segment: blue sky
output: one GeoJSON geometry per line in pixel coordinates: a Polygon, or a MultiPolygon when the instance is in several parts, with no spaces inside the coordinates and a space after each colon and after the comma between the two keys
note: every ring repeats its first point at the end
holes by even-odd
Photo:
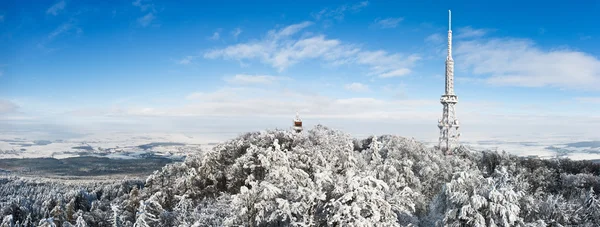
{"type": "Polygon", "coordinates": [[[562,1],[498,1],[263,1],[250,3],[245,1],[198,2],[194,1],[110,1],[94,3],[64,0],[60,1],[0,1],[0,122],[9,129],[52,130],[59,128],[70,130],[100,130],[141,128],[145,130],[179,131],[189,128],[213,127],[232,132],[286,126],[297,110],[306,121],[369,134],[394,133],[428,139],[437,138],[436,124],[442,109],[439,98],[443,91],[448,9],[452,10],[456,88],[459,99],[457,110],[465,138],[503,133],[594,133],[600,122],[600,31],[597,27],[600,8],[600,1],[579,1],[573,4],[562,1]]]}

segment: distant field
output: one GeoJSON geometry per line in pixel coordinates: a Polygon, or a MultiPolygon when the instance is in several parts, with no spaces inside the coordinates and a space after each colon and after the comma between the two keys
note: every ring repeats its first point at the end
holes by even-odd
{"type": "Polygon", "coordinates": [[[78,177],[91,176],[89,177],[116,175],[146,176],[168,164],[178,161],[172,159],[154,156],[136,159],[113,159],[102,157],[82,156],[84,157],[74,157],[61,159],[49,158],[35,158],[13,159],[0,159],[0,173],[9,173],[18,175],[48,177],[56,176],[65,177],[71,176],[78,177]]]}
{"type": "Polygon", "coordinates": [[[569,147],[578,147],[576,148],[582,147],[599,148],[600,148],[600,141],[585,141],[581,142],[577,142],[565,144],[569,147]]]}

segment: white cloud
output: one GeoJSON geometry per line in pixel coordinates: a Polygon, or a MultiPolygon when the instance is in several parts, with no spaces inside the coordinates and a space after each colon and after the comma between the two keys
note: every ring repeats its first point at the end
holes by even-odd
{"type": "Polygon", "coordinates": [[[456,66],[470,69],[473,74],[487,76],[486,81],[491,84],[530,87],[539,87],[546,86],[567,89],[600,89],[600,59],[583,52],[565,49],[545,51],[535,46],[532,41],[521,39],[492,39],[490,40],[479,40],[459,42],[455,52],[457,62],[462,62],[456,66]]]}
{"type": "Polygon", "coordinates": [[[403,18],[399,17],[400,18],[391,18],[381,19],[379,18],[375,20],[375,22],[376,26],[377,26],[384,29],[387,28],[395,28],[402,20],[403,22],[403,18]]]}
{"type": "MultiPolygon", "coordinates": [[[[291,119],[297,110],[308,126],[320,123],[341,128],[350,132],[356,132],[367,134],[393,133],[408,136],[421,136],[428,139],[436,140],[439,132],[436,124],[441,115],[442,106],[437,99],[414,99],[388,100],[368,97],[348,98],[338,98],[296,91],[259,88],[226,87],[215,91],[188,94],[188,102],[182,105],[165,107],[141,106],[130,106],[113,110],[104,116],[120,119],[145,119],[152,116],[153,121],[162,121],[169,118],[183,119],[189,117],[209,117],[212,125],[218,126],[219,130],[226,127],[240,130],[239,124],[247,124],[256,131],[269,127],[279,127],[288,125],[286,119],[291,119]],[[240,119],[235,124],[233,119],[240,119]],[[418,123],[420,127],[413,127],[418,123]]],[[[462,125],[463,139],[513,135],[518,134],[521,140],[528,133],[537,133],[541,130],[546,133],[566,133],[579,132],[596,136],[596,128],[600,126],[600,119],[587,116],[554,115],[532,111],[527,113],[513,114],[502,113],[489,109],[499,104],[471,102],[459,103],[458,115],[462,125]],[[545,131],[550,125],[555,131],[545,131]]]]}
{"type": "Polygon", "coordinates": [[[280,79],[280,78],[274,76],[264,75],[252,75],[242,74],[238,74],[232,77],[228,77],[224,79],[227,83],[234,84],[242,85],[261,84],[271,84],[276,81],[280,79]]]}
{"type": "Polygon", "coordinates": [[[140,8],[141,11],[148,11],[146,10],[150,9],[154,10],[154,5],[149,1],[137,0],[133,2],[132,1],[132,5],[137,7],[140,8]],[[144,3],[147,2],[149,3],[144,3]]]}
{"type": "Polygon", "coordinates": [[[8,100],[0,99],[0,114],[3,114],[16,112],[19,107],[18,105],[8,100]]]}
{"type": "Polygon", "coordinates": [[[218,40],[220,39],[220,35],[218,31],[215,31],[211,37],[208,38],[211,40],[218,40]]]}
{"type": "Polygon", "coordinates": [[[55,16],[59,14],[58,13],[64,9],[66,5],[66,2],[63,0],[56,3],[49,8],[48,8],[46,12],[47,14],[51,14],[55,16]]]}
{"type": "Polygon", "coordinates": [[[58,36],[71,30],[75,28],[73,23],[71,22],[66,22],[68,23],[64,23],[61,25],[48,35],[48,39],[51,40],[58,36]]]}
{"type": "Polygon", "coordinates": [[[474,29],[470,26],[465,27],[459,28],[454,36],[456,38],[474,38],[481,37],[494,30],[489,29],[474,29]]]}
{"type": "Polygon", "coordinates": [[[139,18],[138,17],[137,21],[142,27],[146,27],[150,25],[155,18],[156,18],[152,12],[151,12],[139,18]]]}
{"type": "Polygon", "coordinates": [[[136,20],[139,25],[143,27],[147,27],[152,24],[152,23],[156,18],[156,11],[154,7],[154,4],[149,0],[137,0],[133,2],[132,1],[132,5],[139,8],[141,12],[143,12],[150,11],[144,15],[145,16],[140,17],[136,20]]]}
{"type": "Polygon", "coordinates": [[[427,42],[430,42],[436,44],[442,43],[444,41],[444,37],[441,35],[437,33],[430,35],[425,38],[426,43],[427,42]]]}
{"type": "MultiPolygon", "coordinates": [[[[70,119],[64,122],[82,128],[96,128],[105,130],[144,130],[161,131],[204,130],[201,136],[214,136],[226,132],[232,137],[243,132],[275,128],[289,127],[295,112],[299,111],[307,128],[317,124],[323,124],[340,129],[361,137],[373,134],[379,135],[387,133],[436,141],[439,131],[436,126],[437,120],[440,116],[442,107],[437,98],[392,100],[367,97],[343,98],[310,93],[302,89],[297,91],[259,87],[225,87],[214,91],[203,91],[189,94],[186,101],[179,104],[164,106],[142,105],[128,105],[88,110],[71,110],[65,118],[65,113],[58,113],[55,119],[70,119]],[[154,122],[150,127],[146,122],[154,122]],[[110,127],[104,122],[111,122],[110,127]]],[[[587,116],[569,116],[553,115],[533,110],[525,114],[518,114],[494,111],[489,108],[506,109],[493,103],[478,103],[474,101],[464,101],[458,105],[458,116],[461,121],[462,141],[472,139],[487,139],[491,136],[509,136],[523,140],[530,134],[542,132],[544,136],[553,133],[581,133],[597,137],[597,127],[600,127],[600,118],[587,116]]],[[[7,119],[0,115],[0,120],[9,120],[10,124],[18,121],[9,114],[7,119]]],[[[391,88],[394,92],[399,89],[391,88]]]]}
{"type": "Polygon", "coordinates": [[[411,71],[410,69],[402,68],[400,69],[399,69],[385,73],[379,75],[379,77],[384,78],[397,77],[404,76],[410,73],[411,71]]]}
{"type": "Polygon", "coordinates": [[[190,64],[195,57],[196,59],[196,56],[187,56],[175,62],[178,64],[185,65],[186,65],[190,64]]]}
{"type": "Polygon", "coordinates": [[[367,6],[368,6],[369,2],[367,1],[363,1],[351,5],[347,4],[338,7],[334,9],[324,9],[316,13],[313,13],[312,16],[317,20],[333,18],[339,21],[343,20],[347,12],[358,12],[367,6]]]}
{"type": "Polygon", "coordinates": [[[270,89],[246,88],[224,88],[213,92],[198,92],[189,94],[186,98],[192,102],[183,106],[164,108],[140,107],[129,107],[113,115],[154,116],[208,116],[225,117],[238,116],[242,117],[265,116],[275,117],[288,116],[297,110],[304,116],[324,118],[364,119],[399,118],[406,118],[410,116],[422,119],[423,115],[414,113],[424,106],[437,106],[438,100],[395,100],[389,101],[372,98],[334,98],[318,95],[270,89]]]}
{"type": "Polygon", "coordinates": [[[364,1],[360,2],[351,6],[350,9],[354,11],[360,10],[365,7],[368,6],[369,2],[370,1],[364,1]]]}
{"type": "Polygon", "coordinates": [[[354,82],[355,83],[347,84],[343,87],[347,90],[355,92],[364,92],[369,90],[368,86],[364,84],[360,83],[354,82]]]}
{"type": "Polygon", "coordinates": [[[312,25],[314,23],[307,21],[301,23],[288,26],[278,31],[273,30],[269,31],[269,35],[273,36],[274,39],[277,39],[293,35],[297,33],[303,29],[312,25]]]}
{"type": "Polygon", "coordinates": [[[393,72],[399,70],[406,70],[411,67],[417,61],[421,59],[418,55],[411,55],[391,54],[385,51],[381,50],[374,51],[364,50],[352,44],[348,44],[336,39],[329,39],[322,35],[307,35],[297,38],[293,36],[313,23],[307,22],[299,23],[277,30],[272,30],[268,32],[266,37],[260,40],[233,45],[220,49],[215,49],[205,52],[204,57],[210,59],[221,58],[231,60],[247,60],[256,59],[277,69],[282,71],[302,61],[316,59],[334,66],[349,64],[368,67],[370,71],[368,75],[378,75],[393,72]]]}
{"type": "Polygon", "coordinates": [[[238,36],[242,33],[242,29],[241,28],[237,28],[231,31],[231,34],[236,40],[238,36]]]}

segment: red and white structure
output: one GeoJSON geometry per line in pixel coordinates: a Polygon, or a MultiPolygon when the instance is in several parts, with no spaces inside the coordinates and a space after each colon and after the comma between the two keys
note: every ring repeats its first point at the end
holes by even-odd
{"type": "Polygon", "coordinates": [[[297,112],[296,115],[296,116],[293,122],[293,126],[292,128],[295,132],[299,133],[302,132],[303,128],[302,127],[302,121],[299,116],[297,112]]]}

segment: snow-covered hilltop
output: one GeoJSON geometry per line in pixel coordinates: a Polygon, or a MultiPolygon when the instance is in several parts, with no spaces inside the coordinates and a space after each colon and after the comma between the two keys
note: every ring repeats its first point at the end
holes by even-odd
{"type": "Polygon", "coordinates": [[[280,130],[249,133],[218,145],[211,150],[189,156],[184,162],[169,165],[149,176],[144,183],[133,181],[79,186],[50,182],[39,183],[17,178],[4,179],[0,185],[0,204],[5,223],[28,223],[69,226],[83,221],[90,226],[208,226],[525,226],[570,225],[593,226],[600,222],[600,201],[597,193],[600,189],[600,166],[591,162],[563,160],[543,160],[531,158],[521,158],[503,153],[472,151],[460,149],[452,156],[446,156],[414,140],[395,136],[380,136],[357,140],[345,133],[320,126],[301,133],[280,130]]]}

